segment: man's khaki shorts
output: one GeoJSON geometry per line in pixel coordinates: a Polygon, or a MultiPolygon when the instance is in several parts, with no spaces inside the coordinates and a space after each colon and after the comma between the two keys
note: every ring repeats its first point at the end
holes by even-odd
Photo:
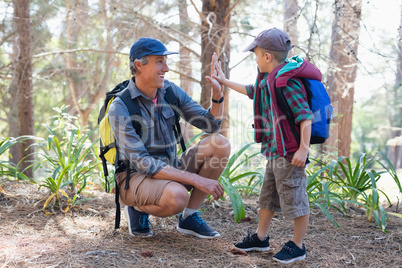
{"type": "Polygon", "coordinates": [[[283,213],[285,217],[292,220],[301,216],[308,215],[310,214],[308,196],[306,191],[307,185],[307,178],[304,167],[298,167],[292,166],[288,160],[284,157],[280,157],[272,160],[268,160],[264,179],[259,198],[259,206],[264,209],[283,213]]]}
{"type": "MultiPolygon", "coordinates": [[[[124,171],[116,174],[116,179],[119,185],[120,197],[120,202],[125,205],[130,206],[158,205],[165,187],[172,181],[168,180],[155,179],[138,173],[139,172],[130,172],[129,190],[124,190],[127,173],[124,171]]],[[[178,157],[181,164],[177,169],[193,173],[198,173],[202,165],[198,163],[197,153],[198,151],[198,142],[197,144],[187,149],[183,154],[178,157]]],[[[190,190],[192,186],[183,185],[190,190]]]]}

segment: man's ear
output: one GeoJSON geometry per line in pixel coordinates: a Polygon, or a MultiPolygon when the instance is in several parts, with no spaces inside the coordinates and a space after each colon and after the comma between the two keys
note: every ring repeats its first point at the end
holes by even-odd
{"type": "Polygon", "coordinates": [[[142,63],[138,61],[135,61],[134,64],[137,70],[140,70],[142,66],[142,63]]]}

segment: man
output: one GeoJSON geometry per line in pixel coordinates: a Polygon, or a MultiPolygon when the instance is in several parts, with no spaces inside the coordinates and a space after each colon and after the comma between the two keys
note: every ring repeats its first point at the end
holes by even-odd
{"type": "MultiPolygon", "coordinates": [[[[200,218],[198,210],[206,195],[210,194],[217,201],[224,193],[224,187],[217,181],[227,162],[230,151],[230,146],[228,140],[219,134],[213,134],[187,150],[178,158],[176,146],[176,140],[173,130],[175,119],[174,108],[166,104],[165,95],[168,89],[172,90],[177,99],[178,104],[177,111],[184,120],[208,133],[217,133],[220,128],[223,110],[223,88],[216,79],[206,77],[212,87],[212,105],[207,111],[188,96],[183,90],[173,83],[165,79],[165,75],[169,70],[167,63],[167,55],[179,53],[168,51],[159,40],[151,38],[141,38],[134,43],[130,51],[130,68],[133,76],[128,86],[132,100],[137,101],[141,111],[141,115],[146,125],[142,127],[142,133],[137,133],[132,124],[127,107],[120,98],[116,98],[111,105],[109,111],[109,119],[117,143],[119,160],[129,160],[131,173],[129,180],[129,187],[125,191],[126,171],[117,172],[116,178],[120,193],[120,201],[126,205],[124,211],[128,222],[130,235],[153,236],[149,226],[148,214],[164,218],[184,211],[180,216],[177,231],[203,238],[211,238],[220,236],[218,232],[209,227],[204,220],[200,218]]],[[[216,55],[212,58],[211,70],[211,77],[217,59],[216,55]]]]}

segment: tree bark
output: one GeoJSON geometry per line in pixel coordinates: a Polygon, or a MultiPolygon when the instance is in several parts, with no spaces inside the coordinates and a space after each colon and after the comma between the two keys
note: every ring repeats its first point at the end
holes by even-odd
{"type": "MultiPolygon", "coordinates": [[[[190,52],[184,44],[186,43],[186,40],[182,40],[180,43],[180,52],[179,50],[180,58],[179,66],[180,78],[180,86],[191,98],[193,94],[192,88],[193,82],[187,77],[192,77],[192,72],[190,52]]],[[[188,23],[187,0],[179,0],[180,32],[186,35],[189,35],[190,29],[188,23]]],[[[181,128],[185,143],[186,142],[191,139],[194,135],[192,125],[184,121],[181,121],[181,128]]],[[[180,38],[184,39],[181,35],[180,38]]]]}
{"type": "MultiPolygon", "coordinates": [[[[402,91],[402,13],[401,14],[400,21],[400,25],[398,31],[398,59],[396,65],[395,85],[393,89],[392,93],[387,92],[389,102],[392,103],[391,112],[389,117],[391,127],[390,130],[390,138],[392,139],[398,137],[402,137],[402,117],[401,119],[402,111],[401,99],[402,91]]],[[[402,145],[398,141],[388,145],[388,157],[393,165],[395,169],[402,168],[402,145]]],[[[402,4],[400,7],[402,12],[402,4]]]]}
{"type": "MultiPolygon", "coordinates": [[[[299,8],[298,5],[298,0],[285,0],[283,1],[284,7],[284,31],[288,34],[291,41],[293,45],[297,46],[298,44],[298,36],[297,25],[299,8]]],[[[289,52],[289,56],[291,56],[292,50],[289,52]]]]}
{"type": "MultiPolygon", "coordinates": [[[[71,102],[74,104],[69,113],[74,114],[79,114],[82,127],[88,126],[89,122],[89,117],[94,108],[101,98],[104,97],[109,85],[111,73],[112,63],[116,55],[111,53],[106,53],[105,57],[96,57],[93,63],[89,65],[87,58],[81,58],[73,53],[67,53],[66,57],[67,77],[69,89],[71,96],[71,102]]],[[[66,5],[67,13],[66,17],[67,47],[68,50],[75,49],[80,47],[78,37],[87,35],[86,31],[88,8],[89,10],[88,0],[66,0],[66,5]]],[[[104,51],[113,51],[113,36],[111,32],[110,21],[107,12],[107,5],[105,0],[99,2],[100,17],[102,17],[106,33],[106,42],[104,51]]],[[[98,41],[100,45],[103,45],[102,39],[98,41]]],[[[83,42],[87,42],[84,37],[83,42]]]]}
{"type": "Polygon", "coordinates": [[[401,88],[402,86],[402,3],[400,7],[401,11],[400,24],[398,30],[398,59],[397,63],[396,82],[396,86],[397,88],[401,88]]]}
{"type": "Polygon", "coordinates": [[[360,25],[362,0],[335,0],[335,17],[332,28],[332,34],[330,56],[330,65],[328,73],[328,89],[335,111],[337,117],[331,127],[331,135],[327,143],[333,151],[337,147],[339,155],[349,157],[350,151],[352,123],[354,96],[354,84],[356,76],[357,64],[357,55],[360,25]]]}
{"type": "MultiPolygon", "coordinates": [[[[210,66],[213,53],[216,52],[220,61],[221,61],[223,70],[227,78],[229,78],[230,46],[229,41],[230,40],[229,33],[230,13],[232,9],[230,6],[230,0],[203,0],[202,15],[201,45],[202,63],[201,85],[202,89],[201,98],[201,104],[204,108],[208,108],[211,104],[211,87],[205,77],[206,76],[210,75],[210,66]]],[[[229,90],[225,90],[224,95],[224,111],[222,124],[220,133],[227,138],[229,137],[229,90]]]]}
{"type": "MultiPolygon", "coordinates": [[[[18,103],[18,87],[17,74],[19,53],[18,44],[18,38],[15,38],[13,44],[13,50],[14,52],[12,56],[12,70],[13,75],[10,83],[9,90],[10,94],[8,102],[9,109],[8,116],[8,137],[17,137],[19,134],[18,108],[18,105],[15,104],[18,103]]],[[[16,165],[17,165],[21,158],[19,155],[19,150],[18,145],[13,145],[9,150],[9,161],[16,165]]],[[[17,23],[15,20],[13,24],[14,32],[17,32],[17,23]]]]}
{"type": "MultiPolygon", "coordinates": [[[[33,102],[32,96],[33,92],[32,77],[32,69],[31,58],[32,54],[31,49],[31,31],[29,7],[29,0],[14,0],[14,18],[17,29],[17,41],[16,45],[17,51],[17,65],[15,77],[18,87],[18,110],[19,132],[19,136],[26,135],[34,135],[33,102]]],[[[19,157],[23,160],[19,167],[21,171],[24,170],[24,174],[32,179],[33,173],[33,169],[28,167],[34,159],[33,154],[34,148],[30,146],[33,142],[32,138],[18,144],[19,152],[19,157]]]]}

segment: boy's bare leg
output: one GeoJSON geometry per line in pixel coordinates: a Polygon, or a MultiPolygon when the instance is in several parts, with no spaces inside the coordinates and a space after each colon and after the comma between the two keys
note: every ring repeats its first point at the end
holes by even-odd
{"type": "Polygon", "coordinates": [[[274,215],[274,211],[261,208],[260,207],[259,218],[259,222],[257,230],[257,234],[260,240],[264,240],[266,238],[272,219],[274,215]]]}
{"type": "MultiPolygon", "coordinates": [[[[197,175],[212,179],[218,180],[222,172],[227,164],[230,153],[230,145],[228,140],[220,134],[210,136],[202,140],[199,145],[197,155],[199,163],[203,165],[197,175]]],[[[196,188],[194,188],[190,197],[187,207],[191,209],[198,209],[204,200],[207,194],[203,192],[196,188]]]]}
{"type": "Polygon", "coordinates": [[[305,215],[294,219],[294,232],[292,241],[300,248],[302,248],[302,243],[304,239],[306,234],[309,221],[309,215],[305,215]]]}

